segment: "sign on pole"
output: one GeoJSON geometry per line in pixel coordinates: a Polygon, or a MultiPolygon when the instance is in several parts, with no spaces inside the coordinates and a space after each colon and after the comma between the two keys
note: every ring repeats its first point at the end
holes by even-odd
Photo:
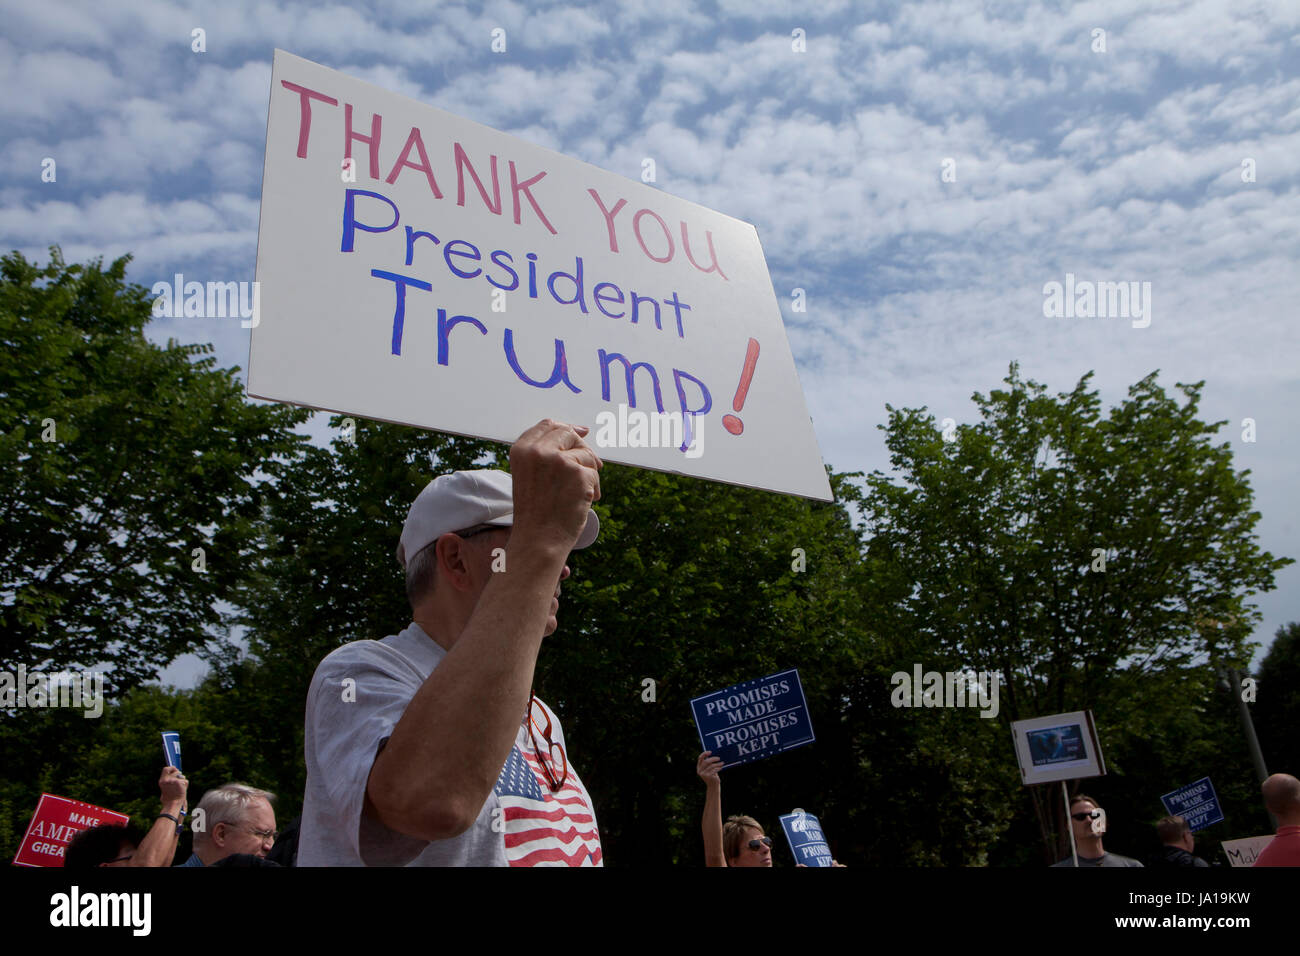
{"type": "Polygon", "coordinates": [[[39,867],[63,867],[67,843],[80,830],[104,824],[124,825],[130,820],[128,815],[86,803],[42,792],[36,810],[13,861],[15,865],[39,867]]]}
{"type": "Polygon", "coordinates": [[[755,227],[688,201],[277,50],[274,57],[261,207],[248,385],[249,395],[508,443],[543,416],[589,426],[588,441],[605,460],[826,500],[832,497],[755,227]]]}
{"type": "Polygon", "coordinates": [[[830,850],[818,818],[801,810],[797,809],[790,814],[784,815],[779,818],[793,854],[796,863],[811,867],[831,867],[833,862],[830,850]]]}
{"type": "Polygon", "coordinates": [[[703,749],[724,760],[722,769],[760,759],[816,741],[797,669],[790,669],[694,698],[690,701],[703,749]]]}
{"type": "Polygon", "coordinates": [[[1030,785],[1104,775],[1106,771],[1091,710],[1046,716],[1014,722],[1011,727],[1023,784],[1030,785]]]}
{"type": "Polygon", "coordinates": [[[1179,815],[1186,819],[1190,828],[1194,832],[1223,821],[1224,817],[1211,781],[1207,776],[1193,783],[1161,796],[1161,801],[1170,815],[1179,815]]]}

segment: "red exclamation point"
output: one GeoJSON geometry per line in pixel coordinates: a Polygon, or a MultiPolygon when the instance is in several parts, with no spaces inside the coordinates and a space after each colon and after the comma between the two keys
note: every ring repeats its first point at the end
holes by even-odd
{"type": "MultiPolygon", "coordinates": [[[[742,410],[754,373],[759,353],[759,342],[751,337],[748,341],[747,352],[740,382],[733,400],[733,410],[738,412],[742,410]]],[[[734,435],[740,435],[743,431],[744,426],[742,420],[733,415],[724,415],[721,422],[728,432],[734,435]]]]}

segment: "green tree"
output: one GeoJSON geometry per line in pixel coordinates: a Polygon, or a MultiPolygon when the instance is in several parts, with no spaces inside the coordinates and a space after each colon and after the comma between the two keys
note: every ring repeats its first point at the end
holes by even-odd
{"type": "Polygon", "coordinates": [[[245,572],[266,478],[304,440],[292,430],[308,413],[285,406],[247,404],[235,369],[215,370],[210,346],[153,345],[143,335],[152,303],[145,288],[124,283],[127,256],[103,270],[100,262],[67,266],[56,246],[43,269],[16,252],[0,261],[0,509],[0,668],[54,671],[75,666],[103,668],[115,694],[151,677],[181,653],[202,647],[225,620],[218,606],[245,572]]]}
{"type": "MultiPolygon", "coordinates": [[[[1153,734],[1210,692],[1214,663],[1243,663],[1246,637],[1259,616],[1247,599],[1273,587],[1273,572],[1291,562],[1258,549],[1247,472],[1234,472],[1229,445],[1210,442],[1223,423],[1205,424],[1196,417],[1202,383],[1178,386],[1186,401],[1169,398],[1151,375],[1130,388],[1128,398],[1103,417],[1097,392],[1087,390],[1090,373],[1070,392],[1051,398],[1043,385],[1024,381],[1013,363],[1005,389],[974,397],[983,421],[960,427],[948,442],[924,409],[890,409],[886,442],[900,483],[877,471],[869,478],[866,499],[872,558],[896,566],[911,589],[899,595],[897,627],[971,669],[997,671],[1003,678],[1002,716],[1009,720],[1090,707],[1097,715],[1104,753],[1119,754],[1127,738],[1153,734]],[[1231,626],[1207,627],[1208,621],[1233,621],[1231,626]]],[[[1064,814],[1058,789],[1038,787],[1031,794],[1047,858],[1061,853],[1064,814]]],[[[1122,775],[1136,769],[1111,761],[1110,772],[1122,775]]]]}
{"type": "MultiPolygon", "coordinates": [[[[842,686],[856,669],[855,649],[861,639],[858,595],[851,586],[861,544],[842,502],[828,504],[608,464],[602,472],[601,537],[596,546],[570,556],[573,577],[565,585],[559,631],[545,642],[539,659],[536,688],[561,714],[576,764],[596,802],[605,851],[612,866],[703,862],[699,825],[705,789],[694,771],[700,744],[688,703],[693,696],[790,667],[799,667],[819,742],[770,760],[723,771],[723,813],[752,812],[774,829],[777,815],[800,805],[820,815],[831,834],[842,817],[830,802],[843,775],[822,772],[847,735],[841,724],[842,686]]],[[[833,488],[856,492],[842,476],[832,476],[833,488]]]]}
{"type": "Polygon", "coordinates": [[[994,799],[1008,788],[988,759],[1005,732],[973,711],[952,712],[932,720],[890,705],[890,675],[921,659],[913,643],[891,631],[886,606],[891,580],[863,558],[861,531],[851,520],[861,496],[850,475],[830,475],[835,500],[829,504],[607,464],[602,474],[602,536],[596,547],[572,554],[558,632],[546,641],[539,659],[537,686],[563,717],[576,762],[595,800],[610,865],[702,864],[700,829],[704,789],[694,770],[700,744],[688,704],[692,697],[779,670],[799,668],[817,740],[814,744],[722,772],[723,814],[753,814],[777,839],[777,860],[789,863],[777,818],[799,806],[819,816],[840,860],[857,865],[978,864],[1010,820],[994,799]],[[646,679],[654,680],[655,700],[646,701],[646,679]],[[935,794],[943,794],[943,813],[935,811],[935,794]]]}

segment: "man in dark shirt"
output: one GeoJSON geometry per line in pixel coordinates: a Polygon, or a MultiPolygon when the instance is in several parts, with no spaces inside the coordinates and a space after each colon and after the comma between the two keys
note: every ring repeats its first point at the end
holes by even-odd
{"type": "Polygon", "coordinates": [[[1162,850],[1153,856],[1150,861],[1150,866],[1171,867],[1210,867],[1209,863],[1193,854],[1195,838],[1185,818],[1181,816],[1166,816],[1156,824],[1157,834],[1163,846],[1162,850]]]}

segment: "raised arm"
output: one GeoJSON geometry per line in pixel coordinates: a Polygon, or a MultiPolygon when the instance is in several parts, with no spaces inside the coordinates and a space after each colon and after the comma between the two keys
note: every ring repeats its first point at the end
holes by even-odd
{"type": "MultiPolygon", "coordinates": [[[[413,698],[372,767],[366,791],[366,812],[390,829],[428,841],[460,835],[472,825],[488,797],[509,754],[529,700],[537,654],[545,634],[554,629],[553,605],[568,555],[585,526],[591,503],[600,498],[599,459],[582,439],[589,429],[545,420],[524,433],[510,449],[514,503],[513,526],[509,533],[506,571],[490,574],[467,622],[441,662],[413,698]]],[[[465,543],[449,533],[436,543],[439,582],[472,594],[473,558],[465,543]]]]}
{"type": "Polygon", "coordinates": [[[162,804],[160,814],[137,848],[127,865],[133,867],[169,867],[174,857],[179,836],[179,825],[185,805],[188,781],[174,766],[164,767],[159,782],[162,804]]]}
{"type": "Polygon", "coordinates": [[[711,751],[704,751],[697,760],[697,773],[706,784],[706,797],[702,820],[702,832],[704,844],[706,867],[723,867],[727,866],[724,854],[720,797],[720,777],[719,772],[723,762],[721,758],[711,756],[711,751]]]}

